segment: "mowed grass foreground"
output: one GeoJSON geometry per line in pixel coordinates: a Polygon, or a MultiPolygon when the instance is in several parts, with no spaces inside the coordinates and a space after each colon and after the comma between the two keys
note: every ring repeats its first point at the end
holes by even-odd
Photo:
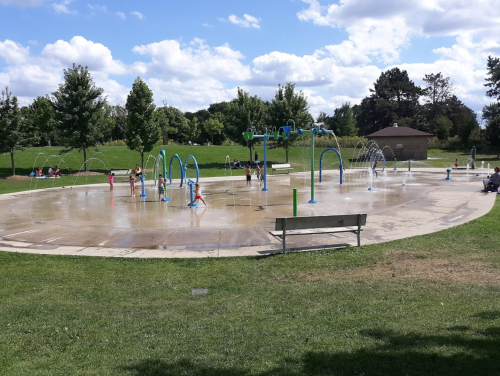
{"type": "Polygon", "coordinates": [[[500,375],[500,255],[499,244],[500,202],[498,198],[493,210],[485,216],[469,223],[433,234],[366,247],[265,257],[214,259],[121,259],[0,253],[0,375],[289,375],[500,375]],[[207,288],[207,295],[192,295],[192,289],[207,288]]]}
{"type": "MultiPolygon", "coordinates": [[[[26,190],[109,182],[107,175],[112,170],[132,169],[136,164],[140,164],[140,154],[123,146],[102,146],[97,149],[90,149],[87,153],[89,174],[78,174],[83,168],[83,153],[76,151],[60,156],[61,147],[43,147],[31,148],[15,153],[16,177],[12,178],[10,154],[0,154],[0,194],[26,190]],[[29,174],[39,165],[46,174],[49,166],[59,165],[63,176],[59,179],[29,179],[29,174]]],[[[244,170],[225,170],[225,162],[227,155],[231,161],[235,159],[241,160],[244,165],[249,158],[249,149],[242,146],[189,146],[174,145],[170,146],[159,146],[145,156],[145,163],[148,170],[147,179],[152,179],[152,171],[154,163],[154,157],[158,156],[161,149],[166,149],[167,163],[174,154],[178,154],[183,163],[188,155],[193,155],[197,160],[201,177],[226,176],[232,175],[244,177],[244,170]]],[[[471,154],[438,150],[429,150],[429,157],[436,158],[412,164],[413,167],[442,167],[444,175],[446,168],[453,165],[456,157],[462,165],[471,154]]],[[[310,147],[290,147],[289,160],[295,172],[310,171],[311,151],[310,147]]],[[[268,169],[274,163],[284,163],[286,159],[284,148],[268,149],[268,169]]],[[[348,161],[359,156],[360,149],[340,148],[346,169],[360,164],[348,161]]],[[[332,151],[324,155],[323,169],[338,169],[339,164],[338,158],[332,151]]],[[[496,155],[477,155],[478,168],[481,160],[485,162],[484,168],[489,162],[491,169],[500,163],[496,155]]],[[[172,165],[172,175],[174,179],[180,179],[180,167],[175,159],[172,165]]],[[[315,170],[319,171],[319,158],[325,148],[317,147],[315,153],[315,170]]],[[[195,176],[194,166],[190,159],[188,166],[188,177],[195,176]]],[[[259,144],[256,148],[260,161],[264,159],[263,146],[259,144]]],[[[398,169],[404,170],[407,166],[403,161],[399,161],[398,169]]],[[[387,167],[392,170],[395,162],[387,160],[387,167]]]]}

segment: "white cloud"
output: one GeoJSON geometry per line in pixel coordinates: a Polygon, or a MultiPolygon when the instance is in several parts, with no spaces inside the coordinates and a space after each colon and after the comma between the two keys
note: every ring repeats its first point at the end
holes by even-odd
{"type": "Polygon", "coordinates": [[[6,39],[4,42],[0,42],[0,57],[4,58],[7,64],[19,64],[25,62],[29,55],[29,47],[24,47],[20,44],[10,40],[6,39]]]}
{"type": "Polygon", "coordinates": [[[116,12],[115,15],[122,19],[126,19],[126,16],[124,12],[118,11],[120,12],[116,12]]]}
{"type": "Polygon", "coordinates": [[[36,40],[30,40],[27,42],[33,45],[38,45],[38,41],[36,40]]]}
{"type": "Polygon", "coordinates": [[[51,5],[53,9],[56,13],[71,14],[75,14],[78,12],[75,10],[70,10],[67,6],[74,0],[64,0],[63,2],[59,3],[52,3],[51,5]]]}
{"type": "Polygon", "coordinates": [[[223,45],[215,48],[210,47],[202,40],[198,39],[194,39],[189,46],[181,46],[179,42],[174,40],[165,40],[157,43],[153,43],[134,47],[133,51],[141,55],[151,56],[151,61],[147,63],[140,62],[134,63],[134,68],[137,73],[144,76],[157,76],[168,80],[173,79],[184,80],[189,79],[210,77],[219,80],[244,80],[250,78],[250,70],[239,61],[245,57],[238,51],[233,50],[227,45],[223,45]]]}
{"type": "Polygon", "coordinates": [[[137,11],[133,11],[129,13],[132,15],[133,15],[142,20],[142,19],[146,17],[141,13],[137,11]]]}
{"type": "Polygon", "coordinates": [[[42,52],[42,57],[55,63],[64,66],[70,66],[74,63],[89,67],[89,70],[103,72],[111,74],[124,74],[128,71],[126,67],[120,60],[114,60],[110,50],[102,44],[89,41],[80,36],[75,36],[68,42],[61,40],[56,41],[55,43],[46,45],[42,52]]]}
{"type": "Polygon", "coordinates": [[[89,3],[86,5],[92,10],[96,10],[100,11],[107,12],[107,7],[104,5],[93,5],[89,3]]]}
{"type": "Polygon", "coordinates": [[[231,23],[241,26],[245,28],[250,28],[250,27],[259,29],[260,28],[259,21],[260,20],[255,17],[244,13],[243,18],[240,18],[235,15],[230,15],[228,19],[231,23]]]}
{"type": "Polygon", "coordinates": [[[202,26],[207,27],[213,27],[213,26],[207,23],[203,23],[202,26]]]}

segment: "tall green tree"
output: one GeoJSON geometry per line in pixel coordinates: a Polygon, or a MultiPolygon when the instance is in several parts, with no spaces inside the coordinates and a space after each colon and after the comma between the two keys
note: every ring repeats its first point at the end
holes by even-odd
{"type": "Polygon", "coordinates": [[[354,117],[353,110],[349,102],[343,103],[341,107],[334,110],[333,123],[334,131],[336,135],[341,137],[348,136],[356,136],[358,132],[356,125],[356,121],[354,117]]]}
{"type": "Polygon", "coordinates": [[[168,139],[170,138],[178,142],[182,142],[183,135],[183,131],[187,126],[188,120],[180,110],[174,107],[165,104],[161,107],[159,107],[157,111],[163,113],[161,119],[165,118],[168,121],[161,120],[160,124],[161,128],[161,132],[163,140],[163,144],[166,145],[168,144],[168,139]]]}
{"type": "Polygon", "coordinates": [[[217,116],[210,116],[204,123],[204,128],[207,133],[211,136],[212,144],[213,146],[214,142],[213,139],[214,135],[221,134],[224,128],[224,126],[217,116]]]}
{"type": "Polygon", "coordinates": [[[485,84],[485,86],[491,88],[486,92],[487,96],[495,98],[500,102],[500,59],[489,56],[487,62],[487,73],[489,77],[485,78],[488,83],[485,84]]]}
{"type": "Polygon", "coordinates": [[[50,101],[49,98],[40,96],[34,99],[31,105],[26,108],[25,120],[28,122],[29,126],[37,130],[40,138],[40,142],[43,146],[47,145],[49,146],[57,144],[57,123],[55,110],[50,101]]]}
{"type": "Polygon", "coordinates": [[[451,129],[453,124],[452,123],[447,117],[443,116],[440,116],[435,119],[435,124],[434,133],[440,140],[444,140],[449,138],[451,129]]]}
{"type": "Polygon", "coordinates": [[[125,107],[128,114],[127,128],[125,134],[127,147],[131,150],[135,150],[141,154],[141,168],[144,169],[144,153],[152,151],[154,147],[160,138],[160,130],[155,112],[155,106],[152,92],[144,81],[139,76],[134,82],[132,88],[127,98],[125,107]]]}
{"type": "Polygon", "coordinates": [[[109,114],[109,118],[108,120],[110,124],[110,140],[125,140],[125,134],[127,127],[128,118],[127,113],[125,106],[121,105],[115,105],[113,106],[109,106],[108,110],[109,114]]]}
{"type": "Polygon", "coordinates": [[[253,160],[252,149],[253,145],[253,141],[246,142],[241,134],[247,130],[247,129],[255,127],[256,131],[261,134],[264,130],[266,112],[266,108],[264,102],[256,96],[252,97],[241,88],[238,87],[237,97],[231,103],[229,111],[228,131],[230,139],[235,142],[248,146],[250,153],[250,161],[253,160]]]}
{"type": "Polygon", "coordinates": [[[201,131],[199,126],[198,119],[197,117],[193,117],[192,119],[187,121],[182,133],[183,133],[183,141],[186,142],[195,142],[199,136],[201,131]]]}
{"type": "Polygon", "coordinates": [[[485,130],[485,137],[491,147],[497,148],[497,158],[500,158],[500,116],[497,116],[488,123],[485,130]]]}
{"type": "Polygon", "coordinates": [[[355,110],[357,123],[361,134],[364,135],[377,131],[389,126],[395,122],[414,127],[420,122],[418,118],[419,112],[419,99],[422,93],[422,89],[414,84],[410,79],[407,72],[396,67],[385,72],[383,72],[374,84],[374,88],[370,89],[371,95],[363,99],[360,105],[355,110]]]}
{"type": "Polygon", "coordinates": [[[77,66],[73,63],[73,67],[64,70],[64,83],[60,84],[58,90],[52,93],[51,101],[56,113],[57,125],[61,139],[70,149],[68,150],[77,149],[83,151],[84,163],[84,168],[87,172],[87,150],[92,147],[95,147],[102,136],[102,131],[105,124],[105,111],[106,100],[102,95],[104,89],[96,87],[87,67],[77,66]]]}
{"type": "Polygon", "coordinates": [[[15,175],[15,166],[14,155],[16,150],[22,150],[27,147],[38,141],[36,130],[30,127],[27,122],[25,122],[18,105],[18,99],[9,92],[8,87],[3,92],[0,101],[0,154],[9,153],[11,158],[12,175],[15,175]]]}
{"type": "MultiPolygon", "coordinates": [[[[295,89],[295,84],[288,83],[283,88],[280,84],[275,93],[275,97],[272,101],[269,107],[269,121],[271,126],[277,130],[281,127],[295,123],[296,128],[306,128],[308,124],[313,123],[313,118],[309,112],[309,108],[307,99],[302,91],[296,92],[295,89]]],[[[289,152],[289,148],[295,137],[291,136],[286,140],[279,139],[278,144],[285,149],[286,158],[286,162],[288,162],[289,152]]]]}

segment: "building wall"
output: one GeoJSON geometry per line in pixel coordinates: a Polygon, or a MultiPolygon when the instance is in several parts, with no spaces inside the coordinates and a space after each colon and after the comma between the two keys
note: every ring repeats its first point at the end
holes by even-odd
{"type": "Polygon", "coordinates": [[[383,150],[384,156],[388,161],[395,157],[399,160],[427,160],[427,136],[418,137],[420,136],[414,136],[412,137],[382,137],[368,138],[377,142],[379,148],[383,150]],[[387,148],[383,149],[386,146],[388,146],[393,150],[394,156],[392,154],[387,148]]]}

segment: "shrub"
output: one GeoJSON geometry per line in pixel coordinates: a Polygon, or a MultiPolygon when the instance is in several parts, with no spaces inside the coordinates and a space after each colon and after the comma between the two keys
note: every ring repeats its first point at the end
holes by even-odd
{"type": "Polygon", "coordinates": [[[113,140],[105,143],[105,146],[126,146],[125,140],[113,140]]]}
{"type": "Polygon", "coordinates": [[[234,142],[227,138],[223,141],[222,146],[235,146],[239,145],[238,143],[234,142]]]}

